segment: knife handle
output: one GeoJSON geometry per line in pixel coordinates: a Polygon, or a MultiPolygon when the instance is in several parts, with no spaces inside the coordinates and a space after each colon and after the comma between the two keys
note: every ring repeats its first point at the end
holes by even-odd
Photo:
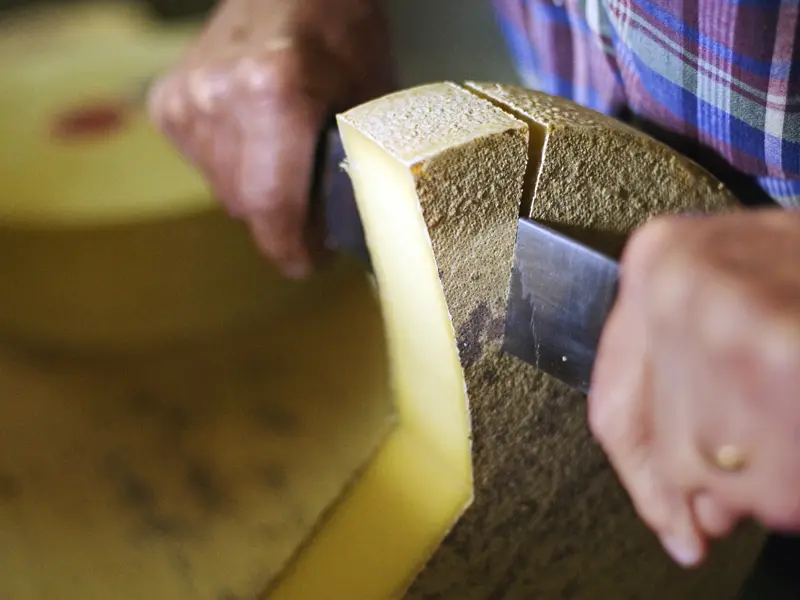
{"type": "Polygon", "coordinates": [[[325,247],[330,250],[347,252],[363,262],[367,268],[371,270],[371,263],[362,225],[350,179],[343,167],[346,157],[334,117],[330,117],[320,133],[316,147],[309,210],[310,227],[323,237],[325,247]]]}

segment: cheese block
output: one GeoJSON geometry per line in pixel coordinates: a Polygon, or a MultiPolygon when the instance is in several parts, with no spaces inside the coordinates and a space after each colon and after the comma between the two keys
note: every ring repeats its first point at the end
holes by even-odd
{"type": "Polygon", "coordinates": [[[40,9],[10,17],[0,30],[14,33],[0,36],[0,136],[8,142],[0,156],[0,318],[0,336],[67,349],[104,350],[212,334],[268,319],[309,287],[284,281],[254,249],[246,229],[223,213],[199,172],[185,162],[149,121],[144,103],[148,83],[181,56],[197,27],[168,28],[149,22],[133,4],[78,4],[68,7],[40,9]]]}
{"type": "MultiPolygon", "coordinates": [[[[764,541],[762,531],[745,528],[715,547],[705,567],[685,572],[674,566],[638,518],[587,427],[583,397],[534,368],[500,352],[517,218],[525,214],[556,227],[602,236],[623,236],[658,212],[719,212],[737,209],[736,200],[724,187],[696,165],[634,129],[565,101],[516,87],[474,83],[437,83],[402,91],[354,108],[337,118],[380,290],[400,431],[414,432],[431,465],[438,465],[466,489],[474,481],[474,501],[406,592],[406,598],[491,599],[569,598],[575,600],[646,598],[650,600],[734,600],[764,541]]],[[[373,598],[353,589],[330,598],[373,598]]],[[[386,547],[398,543],[386,537],[386,547]]]]}
{"type": "MultiPolygon", "coordinates": [[[[347,494],[395,425],[392,396],[388,385],[381,316],[373,288],[361,271],[351,265],[316,286],[320,294],[304,295],[269,323],[200,340],[153,347],[137,352],[90,358],[19,350],[0,344],[0,541],[0,598],[7,600],[257,600],[284,575],[293,558],[306,547],[313,549],[317,532],[328,535],[326,516],[348,506],[347,494]]],[[[338,534],[337,547],[357,544],[369,519],[365,516],[338,534]]],[[[391,504],[404,496],[371,503],[374,516],[395,522],[391,504]]],[[[338,598],[324,594],[326,574],[305,598],[338,598]]],[[[388,467],[381,477],[400,484],[404,474],[388,467]]],[[[331,567],[347,568],[332,552],[326,557],[331,567]]],[[[385,553],[385,567],[396,568],[390,551],[385,553]]]]}

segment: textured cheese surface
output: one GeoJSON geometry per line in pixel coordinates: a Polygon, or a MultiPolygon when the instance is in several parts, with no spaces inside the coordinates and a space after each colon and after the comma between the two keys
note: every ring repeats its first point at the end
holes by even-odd
{"type": "Polygon", "coordinates": [[[501,105],[531,124],[545,129],[544,160],[531,171],[534,186],[530,214],[531,218],[563,226],[578,226],[601,231],[626,233],[651,216],[668,212],[722,212],[737,206],[735,199],[723,185],[695,163],[679,156],[665,145],[616,120],[567,101],[521,88],[491,84],[468,83],[469,88],[501,105]]]}
{"type": "MultiPolygon", "coordinates": [[[[425,396],[425,387],[416,387],[421,372],[428,386],[456,375],[464,378],[469,404],[471,450],[475,496],[472,504],[407,592],[408,599],[451,598],[455,600],[557,598],[580,600],[645,598],[649,600],[733,600],[760,550],[762,533],[745,530],[715,547],[711,560],[701,570],[683,571],[673,565],[635,513],[606,460],[587,430],[584,398],[534,368],[500,352],[517,218],[522,210],[557,227],[623,235],[656,213],[687,210],[720,211],[735,208],[733,196],[697,166],[635,131],[569,103],[517,88],[468,83],[469,99],[446,82],[406,90],[353,109],[339,118],[379,283],[396,388],[425,396]],[[447,313],[453,334],[447,351],[438,345],[448,326],[431,323],[431,314],[444,321],[447,313]],[[403,214],[417,213],[417,219],[398,217],[397,203],[403,203],[403,214]],[[402,310],[405,305],[421,307],[427,302],[426,312],[402,310]],[[413,361],[402,356],[411,350],[425,357],[413,361]],[[460,365],[449,360],[451,352],[457,351],[460,365]],[[370,177],[360,174],[370,164],[370,177]]],[[[463,406],[464,396],[438,386],[440,393],[426,400],[430,411],[442,414],[463,406]]],[[[467,428],[441,435],[441,447],[462,448],[467,428]]]]}
{"type": "MultiPolygon", "coordinates": [[[[218,337],[208,342],[164,347],[112,359],[77,359],[17,351],[0,345],[0,534],[0,598],[7,600],[79,599],[84,600],[255,600],[279,580],[288,562],[325,526],[325,518],[385,438],[393,422],[380,316],[371,285],[353,268],[292,307],[268,325],[218,337]]],[[[309,598],[326,598],[319,585],[309,598]]],[[[346,536],[337,542],[341,548],[349,543],[346,536]]]]}

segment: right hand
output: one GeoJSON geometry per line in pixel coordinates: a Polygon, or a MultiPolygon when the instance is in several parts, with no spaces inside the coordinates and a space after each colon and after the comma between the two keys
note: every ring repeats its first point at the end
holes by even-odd
{"type": "Polygon", "coordinates": [[[727,536],[741,520],[754,519],[767,527],[783,531],[800,531],[800,338],[800,212],[772,209],[690,218],[664,215],[645,224],[631,237],[620,263],[619,297],[602,333],[588,401],[590,427],[606,452],[641,515],[676,561],[690,567],[704,559],[710,539],[727,536]]]}
{"type": "Polygon", "coordinates": [[[312,269],[321,240],[308,226],[308,207],[316,142],[329,115],[376,97],[390,90],[392,78],[387,31],[375,0],[224,0],[186,56],[150,91],[149,106],[152,119],[185,156],[201,170],[231,215],[246,221],[261,252],[288,277],[305,277],[312,269]]]}

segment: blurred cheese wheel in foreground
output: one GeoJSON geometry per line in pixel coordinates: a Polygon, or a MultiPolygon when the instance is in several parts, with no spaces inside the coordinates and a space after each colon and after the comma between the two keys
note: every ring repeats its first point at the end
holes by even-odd
{"type": "Polygon", "coordinates": [[[282,281],[252,247],[245,228],[222,213],[198,172],[182,159],[148,121],[144,101],[148,83],[180,56],[194,28],[160,28],[125,5],[81,5],[67,9],[41,10],[7,20],[0,27],[0,133],[5,143],[0,156],[0,271],[4,285],[0,300],[0,334],[35,342],[106,347],[193,336],[250,322],[285,304],[303,286],[282,281]]]}

